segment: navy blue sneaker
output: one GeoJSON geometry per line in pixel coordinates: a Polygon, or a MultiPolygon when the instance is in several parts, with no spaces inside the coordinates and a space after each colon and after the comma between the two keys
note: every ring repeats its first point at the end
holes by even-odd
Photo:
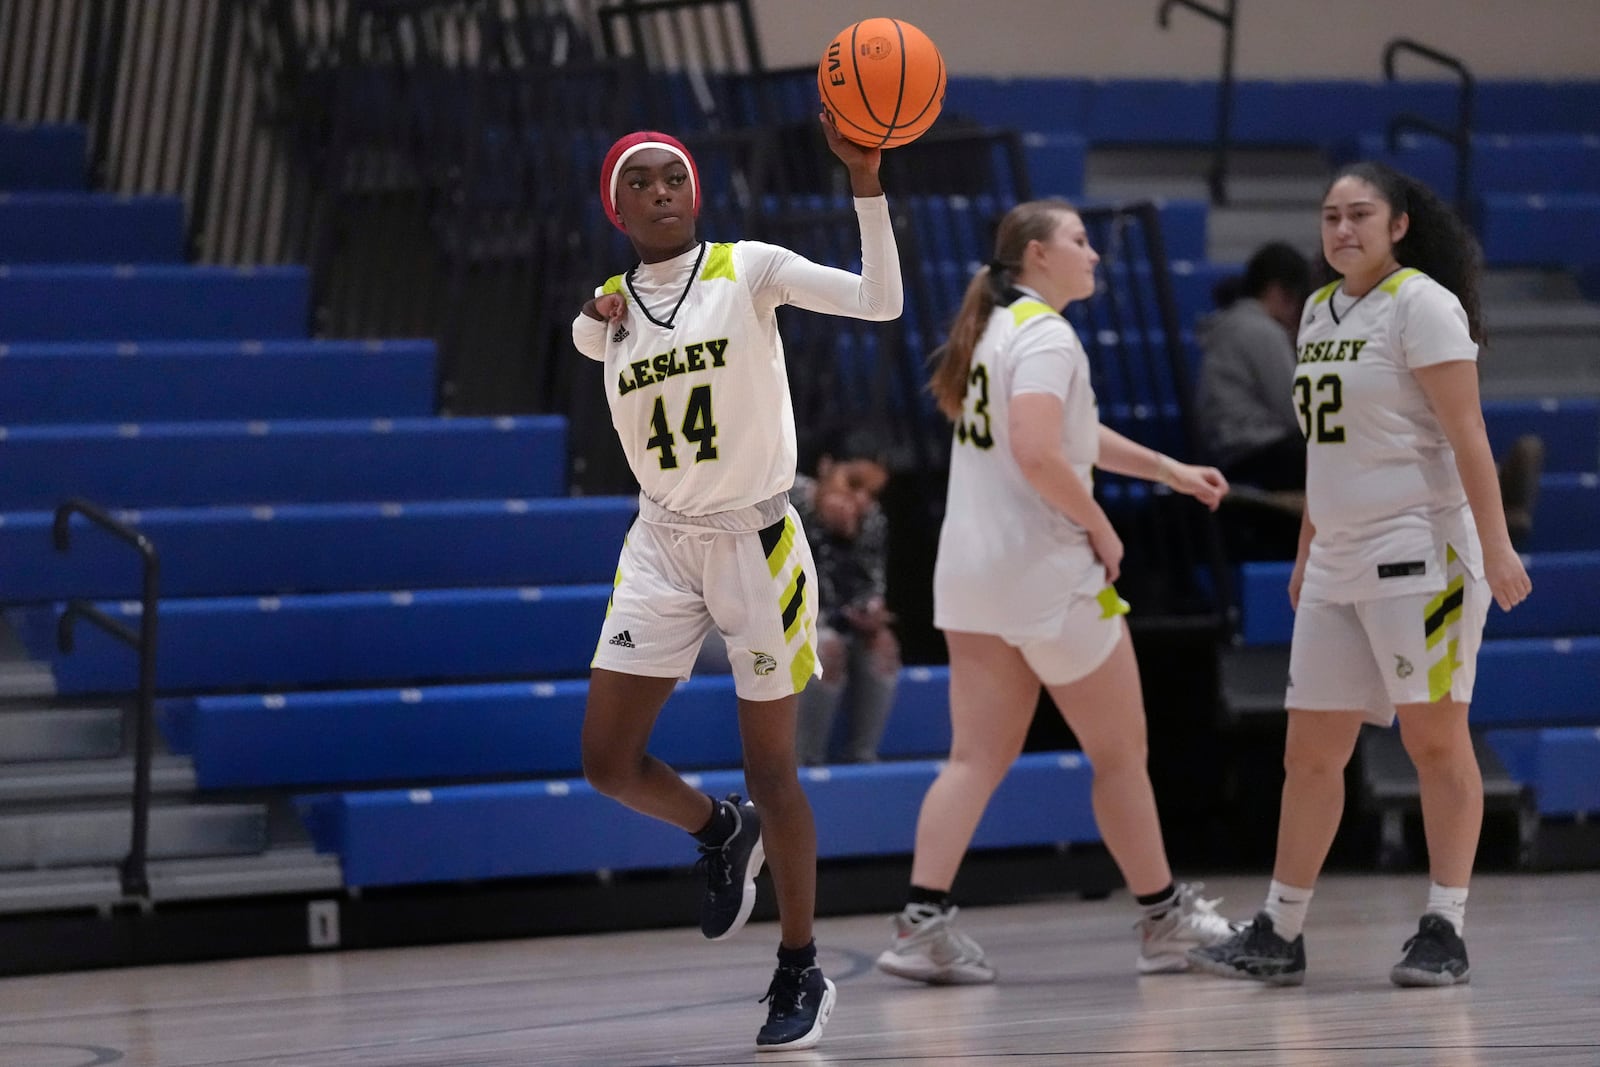
{"type": "Polygon", "coordinates": [[[1403,987],[1433,987],[1467,983],[1470,979],[1470,969],[1464,942],[1447,919],[1431,913],[1421,917],[1417,934],[1405,942],[1403,959],[1391,969],[1390,978],[1395,985],[1403,987]]]}
{"type": "Polygon", "coordinates": [[[816,1047],[836,1001],[836,984],[824,977],[819,967],[787,967],[780,964],[762,1001],[770,1004],[767,1023],[759,1031],[756,1042],[758,1051],[802,1050],[816,1047]]]}
{"type": "Polygon", "coordinates": [[[1255,980],[1274,985],[1299,985],[1304,982],[1306,965],[1303,934],[1291,943],[1276,933],[1271,918],[1263,911],[1225,942],[1189,949],[1187,956],[1192,969],[1222,976],[1255,980]]]}
{"type": "Polygon", "coordinates": [[[701,857],[696,866],[705,881],[705,894],[702,900],[701,930],[706,939],[721,940],[733,936],[746,924],[756,900],[756,877],[764,864],[764,851],[761,835],[761,820],[755,807],[737,794],[730,794],[721,804],[733,813],[735,828],[727,840],[718,846],[699,845],[701,857]]]}

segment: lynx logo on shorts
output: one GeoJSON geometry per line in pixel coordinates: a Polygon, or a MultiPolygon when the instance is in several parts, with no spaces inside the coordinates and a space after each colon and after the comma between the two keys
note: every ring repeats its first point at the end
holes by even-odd
{"type": "Polygon", "coordinates": [[[624,630],[613,636],[609,640],[609,644],[625,648],[632,649],[636,647],[628,630],[624,630]]]}
{"type": "Polygon", "coordinates": [[[754,652],[755,658],[753,668],[756,675],[761,676],[768,676],[776,670],[777,662],[775,658],[769,654],[762,652],[754,652]]]}
{"type": "Polygon", "coordinates": [[[1396,665],[1395,670],[1397,677],[1404,679],[1409,677],[1413,674],[1414,670],[1413,666],[1410,661],[1403,656],[1396,654],[1396,665]]]}

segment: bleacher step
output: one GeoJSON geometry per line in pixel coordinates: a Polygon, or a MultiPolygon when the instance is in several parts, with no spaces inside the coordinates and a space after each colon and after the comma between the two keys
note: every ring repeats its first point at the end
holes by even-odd
{"type": "Polygon", "coordinates": [[[115,865],[98,865],[57,869],[13,871],[0,870],[0,914],[37,912],[108,906],[123,899],[118,872],[115,865]]]}
{"type": "Polygon", "coordinates": [[[257,855],[174,860],[152,863],[148,871],[152,899],[159,901],[330,891],[342,889],[342,868],[337,856],[318,853],[309,846],[275,848],[257,855]]]}
{"type": "MultiPolygon", "coordinates": [[[[0,816],[0,870],[70,867],[119,862],[128,851],[131,833],[131,812],[121,805],[115,808],[41,812],[0,816]]],[[[153,859],[260,853],[266,846],[267,817],[265,809],[257,805],[213,805],[158,806],[150,810],[149,854],[153,859]]]]}
{"type": "MultiPolygon", "coordinates": [[[[1408,861],[1410,852],[1405,833],[1405,816],[1421,810],[1420,785],[1415,766],[1406,752],[1399,729],[1367,728],[1362,733],[1358,748],[1362,806],[1379,816],[1378,864],[1384,867],[1397,867],[1408,861]]],[[[1511,774],[1480,731],[1473,730],[1472,739],[1482,781],[1484,814],[1509,813],[1517,817],[1522,855],[1530,850],[1537,827],[1536,816],[1527,790],[1511,774]]]]}
{"type": "MultiPolygon", "coordinates": [[[[272,849],[258,855],[151,861],[146,868],[152,902],[161,902],[304,893],[335,892],[342,888],[342,870],[337,856],[319,854],[306,845],[272,849]]],[[[53,869],[0,872],[0,915],[111,906],[125,901],[116,864],[100,864],[53,869]]]]}
{"type": "MultiPolygon", "coordinates": [[[[81,759],[37,762],[24,764],[0,763],[0,804],[91,798],[115,798],[132,796],[135,763],[131,756],[107,759],[81,759]]],[[[195,771],[191,760],[181,756],[160,755],[153,758],[151,769],[151,786],[155,795],[192,792],[195,787],[195,771]]]]}
{"type": "MultiPolygon", "coordinates": [[[[113,757],[123,750],[123,712],[117,708],[25,708],[0,712],[0,769],[4,769],[7,778],[24,769],[10,765],[40,761],[79,760],[113,757]]],[[[0,779],[0,797],[4,796],[5,781],[0,779]]]]}

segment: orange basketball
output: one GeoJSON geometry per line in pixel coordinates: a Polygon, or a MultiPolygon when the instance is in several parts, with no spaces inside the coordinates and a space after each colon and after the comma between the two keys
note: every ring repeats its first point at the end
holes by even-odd
{"type": "Polygon", "coordinates": [[[913,141],[929,128],[941,112],[946,83],[945,65],[938,49],[925,33],[903,20],[875,16],[840,30],[827,47],[818,68],[818,85],[822,104],[842,136],[865,147],[896,147],[913,141]]]}

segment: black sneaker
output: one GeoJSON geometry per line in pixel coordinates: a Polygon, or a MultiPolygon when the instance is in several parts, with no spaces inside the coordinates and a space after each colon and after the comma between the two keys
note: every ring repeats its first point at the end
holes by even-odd
{"type": "Polygon", "coordinates": [[[761,820],[755,807],[737,794],[731,794],[721,803],[733,813],[735,830],[721,846],[699,845],[701,857],[696,866],[704,877],[706,889],[702,902],[701,928],[704,936],[712,940],[726,939],[737,933],[750,917],[756,898],[756,877],[764,864],[764,851],[761,835],[761,820]]]}
{"type": "Polygon", "coordinates": [[[1466,983],[1470,980],[1470,969],[1464,942],[1447,919],[1434,914],[1425,914],[1420,920],[1418,932],[1404,943],[1404,957],[1390,972],[1391,982],[1400,987],[1432,987],[1466,983]]]}
{"type": "Polygon", "coordinates": [[[1189,949],[1188,959],[1194,969],[1221,976],[1255,980],[1274,985],[1298,985],[1303,983],[1306,966],[1303,934],[1290,943],[1275,932],[1271,918],[1264,912],[1259,912],[1250,923],[1227,940],[1213,945],[1189,949]]]}
{"type": "Polygon", "coordinates": [[[759,1031],[756,1042],[758,1051],[801,1050],[813,1048],[820,1042],[822,1033],[835,1004],[836,988],[833,982],[824,977],[819,967],[788,967],[779,965],[762,1002],[770,1004],[767,1023],[759,1031]]]}

